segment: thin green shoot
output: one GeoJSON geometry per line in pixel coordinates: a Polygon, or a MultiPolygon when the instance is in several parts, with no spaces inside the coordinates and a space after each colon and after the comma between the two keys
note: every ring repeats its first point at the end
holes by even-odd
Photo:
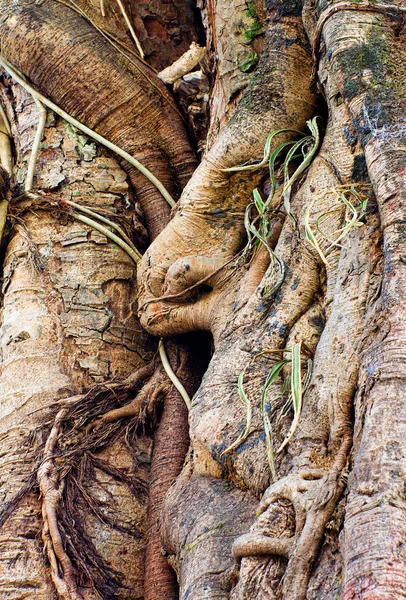
{"type": "MultiPolygon", "coordinates": [[[[292,348],[276,349],[267,349],[255,355],[250,364],[260,357],[269,354],[282,355],[286,353],[290,354],[290,358],[282,358],[273,364],[266,378],[261,390],[260,401],[260,410],[265,437],[266,453],[273,481],[277,479],[275,464],[275,456],[280,453],[289,442],[297,427],[302,410],[303,394],[310,382],[312,370],[312,360],[307,358],[307,368],[303,384],[302,380],[302,369],[301,364],[305,356],[311,352],[305,343],[297,342],[292,348]],[[291,365],[290,373],[286,376],[282,391],[286,391],[286,384],[289,383],[290,389],[290,395],[277,419],[277,424],[287,414],[293,406],[294,416],[289,432],[276,452],[273,450],[274,444],[272,426],[268,413],[266,400],[269,387],[277,380],[284,367],[291,365]]],[[[240,445],[249,435],[251,428],[253,411],[252,404],[244,388],[244,380],[246,369],[239,374],[237,385],[240,398],[247,409],[246,424],[243,430],[236,440],[220,454],[222,456],[240,445]]]]}
{"type": "Polygon", "coordinates": [[[294,344],[292,351],[291,368],[291,390],[292,402],[294,413],[294,417],[288,433],[280,447],[278,448],[277,453],[279,454],[289,442],[297,427],[301,413],[302,407],[302,386],[301,363],[301,342],[294,344]]]}
{"type": "MultiPolygon", "coordinates": [[[[227,172],[231,173],[235,172],[252,171],[258,170],[267,165],[270,159],[271,155],[271,145],[274,137],[282,133],[295,133],[303,136],[302,132],[292,129],[281,129],[271,132],[268,136],[264,148],[264,153],[263,158],[260,162],[244,165],[221,169],[222,172],[227,172]]],[[[289,144],[294,142],[285,142],[289,144]]]]}
{"type": "Polygon", "coordinates": [[[266,448],[268,463],[270,468],[273,481],[275,482],[277,479],[275,464],[275,455],[273,449],[273,441],[272,428],[267,411],[266,404],[266,396],[269,386],[276,380],[283,368],[289,361],[284,358],[273,365],[266,379],[261,392],[260,407],[262,417],[265,436],[266,448]]]}
{"type": "Polygon", "coordinates": [[[295,144],[288,153],[284,162],[284,185],[283,192],[284,204],[286,212],[293,220],[297,220],[290,209],[290,200],[291,190],[293,185],[304,171],[310,164],[318,149],[320,141],[320,136],[317,124],[317,116],[311,120],[307,121],[307,125],[310,130],[312,135],[304,138],[295,144]],[[289,165],[295,154],[298,149],[302,150],[303,160],[291,176],[289,178],[289,165]]]}
{"type": "Polygon", "coordinates": [[[253,199],[246,208],[244,216],[244,222],[247,238],[247,243],[241,255],[240,261],[246,260],[247,255],[256,250],[262,245],[267,249],[271,259],[271,266],[274,283],[271,290],[266,291],[268,295],[274,293],[281,285],[284,279],[285,266],[282,260],[278,257],[270,246],[268,240],[272,233],[272,217],[278,209],[280,203],[275,197],[277,185],[278,170],[282,170],[284,178],[284,184],[282,194],[286,212],[291,218],[295,219],[290,209],[290,196],[292,187],[295,182],[309,165],[315,154],[319,145],[320,138],[317,121],[317,117],[307,122],[311,134],[296,140],[291,140],[284,142],[271,151],[272,143],[275,137],[282,133],[301,133],[295,130],[284,129],[273,131],[268,137],[265,145],[263,158],[260,162],[252,164],[223,169],[224,172],[236,172],[257,170],[263,167],[268,163],[270,182],[270,192],[267,198],[263,198],[256,187],[253,192],[253,199]],[[302,161],[291,176],[289,174],[291,162],[299,157],[302,161]],[[288,151],[280,169],[276,168],[276,163],[288,148],[288,151]]]}
{"type": "MultiPolygon", "coordinates": [[[[267,457],[273,480],[276,481],[277,478],[275,466],[275,455],[273,449],[273,439],[272,428],[268,414],[266,404],[266,400],[267,392],[272,383],[277,379],[285,365],[291,362],[290,359],[281,359],[273,365],[266,377],[264,384],[261,391],[260,402],[260,409],[265,437],[266,449],[267,457]]],[[[247,410],[245,427],[236,440],[222,452],[220,456],[222,456],[240,445],[248,436],[251,429],[253,409],[252,404],[245,391],[244,386],[244,380],[246,369],[244,369],[239,375],[237,383],[238,391],[240,397],[247,410]]],[[[284,352],[284,350],[267,350],[255,355],[252,362],[261,356],[272,352],[279,353],[284,352]]]]}
{"type": "Polygon", "coordinates": [[[265,438],[267,456],[268,462],[270,469],[273,483],[275,483],[278,479],[276,471],[275,462],[275,457],[273,449],[273,438],[272,427],[269,418],[266,413],[263,418],[265,438]]]}
{"type": "MultiPolygon", "coordinates": [[[[286,417],[292,408],[293,407],[292,396],[290,393],[278,416],[276,420],[277,426],[285,416],[286,417]]],[[[310,383],[312,373],[313,363],[312,359],[307,359],[307,366],[306,373],[303,384],[303,394],[307,389],[310,383]]],[[[288,373],[283,384],[282,393],[288,392],[291,388],[291,375],[292,374],[288,373]]]]}
{"type": "Polygon", "coordinates": [[[252,418],[252,406],[251,402],[245,392],[244,387],[244,383],[245,369],[239,375],[237,383],[238,391],[241,400],[246,407],[246,424],[243,430],[236,440],[229,446],[221,452],[220,457],[229,452],[233,449],[241,444],[248,436],[251,428],[252,418]]]}

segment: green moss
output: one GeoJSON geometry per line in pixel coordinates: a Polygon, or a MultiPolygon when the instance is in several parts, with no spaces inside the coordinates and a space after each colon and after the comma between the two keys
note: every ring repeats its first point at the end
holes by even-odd
{"type": "Polygon", "coordinates": [[[244,12],[245,17],[252,20],[252,23],[246,27],[242,34],[243,39],[248,43],[252,43],[253,39],[263,33],[263,29],[262,24],[257,12],[256,7],[254,2],[248,0],[247,4],[247,8],[244,12]]]}
{"type": "Polygon", "coordinates": [[[391,57],[386,40],[380,36],[376,37],[371,34],[369,40],[340,53],[338,60],[340,69],[344,72],[346,80],[344,87],[343,95],[345,99],[350,100],[367,89],[374,90],[378,85],[380,90],[391,87],[391,78],[392,72],[391,61],[391,57]],[[367,82],[362,80],[366,72],[370,74],[370,78],[367,82]]]}
{"type": "Polygon", "coordinates": [[[256,8],[255,3],[251,1],[250,1],[248,2],[247,3],[247,8],[245,12],[245,15],[254,19],[258,19],[258,16],[256,8]]]}

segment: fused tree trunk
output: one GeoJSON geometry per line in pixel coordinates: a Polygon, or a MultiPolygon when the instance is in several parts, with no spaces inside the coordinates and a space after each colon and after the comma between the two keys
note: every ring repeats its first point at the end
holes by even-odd
{"type": "MultiPolygon", "coordinates": [[[[1,52],[45,97],[143,163],[179,201],[173,211],[151,181],[49,113],[31,195],[22,192],[38,113],[27,93],[5,76],[2,95],[15,145],[13,173],[3,192],[9,202],[9,217],[3,244],[1,479],[2,593],[5,598],[31,597],[73,600],[100,598],[263,600],[406,599],[404,540],[404,410],[403,405],[404,289],[405,52],[404,3],[240,1],[208,0],[199,4],[207,42],[191,75],[184,73],[168,90],[155,72],[175,61],[193,41],[203,43],[199,14],[189,2],[117,2],[22,0],[16,5],[0,0],[1,52]],[[183,333],[188,337],[165,342],[171,364],[193,398],[189,413],[157,359],[155,336],[171,338],[183,333]],[[114,221],[105,235],[74,219],[73,199],[114,221]],[[116,224],[142,254],[135,279],[134,262],[107,238],[116,224]],[[305,135],[306,121],[312,132],[288,164],[289,143],[305,135]],[[208,344],[202,330],[212,334],[212,355],[208,367],[208,344]],[[198,166],[192,146],[203,153],[198,166]],[[44,547],[49,565],[41,560],[44,547]]],[[[2,168],[11,170],[2,146],[2,168]]]]}

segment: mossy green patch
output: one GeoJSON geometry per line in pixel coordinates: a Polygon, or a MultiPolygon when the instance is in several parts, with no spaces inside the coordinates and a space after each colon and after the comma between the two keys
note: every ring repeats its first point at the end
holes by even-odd
{"type": "Polygon", "coordinates": [[[245,17],[252,20],[251,24],[247,25],[245,29],[242,34],[243,39],[249,44],[253,41],[253,39],[263,33],[263,28],[262,23],[258,15],[256,8],[255,3],[251,1],[247,1],[247,8],[244,12],[245,17]]]}
{"type": "Polygon", "coordinates": [[[338,58],[340,70],[344,73],[346,81],[344,87],[343,95],[345,99],[350,100],[360,93],[367,89],[372,90],[378,86],[380,89],[391,87],[391,78],[392,72],[391,57],[386,40],[384,38],[371,35],[369,40],[352,47],[340,53],[338,58]]]}

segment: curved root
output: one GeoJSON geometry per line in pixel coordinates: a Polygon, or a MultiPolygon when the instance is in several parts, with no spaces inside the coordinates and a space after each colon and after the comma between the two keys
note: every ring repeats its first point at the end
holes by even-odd
{"type": "Polygon", "coordinates": [[[78,589],[76,584],[74,568],[71,561],[64,548],[58,522],[57,514],[64,486],[64,482],[53,460],[54,451],[61,429],[62,423],[69,409],[61,409],[58,413],[46,443],[44,451],[44,459],[38,470],[37,478],[42,498],[42,510],[43,526],[42,537],[51,568],[51,576],[59,597],[63,600],[84,600],[78,589]]]}
{"type": "Polygon", "coordinates": [[[167,379],[166,374],[161,372],[161,370],[157,370],[134,398],[129,402],[121,407],[110,410],[105,413],[100,417],[87,425],[87,431],[96,430],[107,424],[116,422],[123,419],[136,418],[139,424],[144,423],[147,417],[151,418],[154,414],[158,401],[170,390],[170,384],[167,379]]]}
{"type": "MultiPolygon", "coordinates": [[[[66,500],[66,491],[69,487],[68,478],[72,466],[76,461],[75,457],[81,459],[85,456],[92,456],[95,463],[98,459],[92,453],[102,449],[124,429],[117,421],[133,417],[137,418],[133,430],[153,418],[158,400],[170,390],[171,384],[162,368],[156,369],[154,362],[138,370],[123,382],[106,383],[94,386],[85,394],[63,399],[56,403],[63,406],[57,413],[45,445],[42,462],[37,472],[37,479],[42,499],[42,508],[43,526],[42,537],[50,565],[52,579],[59,597],[63,600],[85,600],[78,588],[76,568],[69,557],[64,539],[64,526],[58,515],[66,500]],[[126,398],[143,384],[134,399],[122,406],[108,410],[99,418],[99,413],[126,398]],[[83,427],[89,419],[81,444],[76,441],[77,429],[83,427]],[[75,438],[73,449],[70,442],[75,438]],[[69,462],[64,460],[65,455],[69,462]]],[[[129,485],[138,485],[127,478],[125,482],[129,485]]],[[[121,472],[117,471],[116,476],[121,477],[121,472]]],[[[134,493],[143,493],[134,488],[134,493]]]]}
{"type": "MultiPolygon", "coordinates": [[[[237,539],[233,546],[233,554],[236,559],[243,559],[245,570],[256,572],[255,561],[250,568],[250,563],[265,555],[282,557],[288,560],[282,586],[283,597],[304,600],[306,593],[306,585],[324,533],[325,525],[331,517],[344,486],[344,476],[342,478],[343,458],[348,456],[349,446],[346,438],[333,466],[329,471],[317,468],[305,468],[296,474],[286,476],[269,487],[260,502],[257,520],[249,533],[237,539]],[[295,514],[295,528],[294,535],[289,537],[275,537],[268,534],[272,522],[275,505],[282,500],[290,500],[295,514]]],[[[264,570],[258,570],[258,576],[265,576],[264,570]]]]}

